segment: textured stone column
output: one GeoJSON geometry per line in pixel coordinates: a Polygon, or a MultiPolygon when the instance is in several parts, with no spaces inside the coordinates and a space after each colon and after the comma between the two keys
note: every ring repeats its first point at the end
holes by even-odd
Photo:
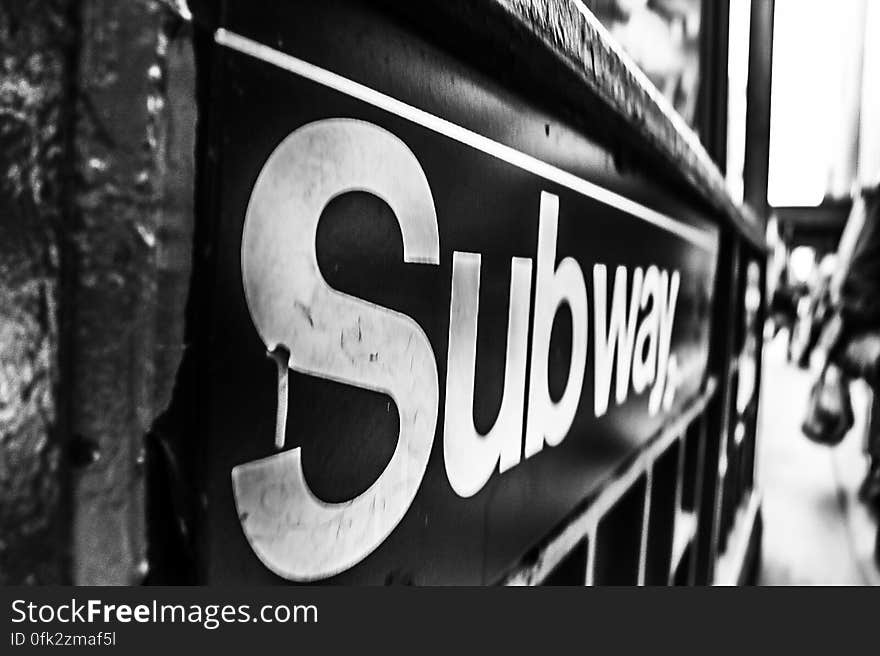
{"type": "Polygon", "coordinates": [[[189,27],[167,4],[151,0],[19,0],[0,4],[0,328],[0,583],[138,583],[145,572],[143,436],[168,402],[183,344],[183,313],[190,273],[195,114],[195,75],[189,27]]]}
{"type": "Polygon", "coordinates": [[[0,585],[27,583],[57,583],[67,581],[67,535],[64,458],[56,425],[57,409],[54,387],[58,381],[58,253],[57,232],[64,223],[66,128],[69,123],[70,52],[77,36],[71,26],[71,3],[64,0],[30,1],[0,4],[0,222],[0,585]]]}
{"type": "Polygon", "coordinates": [[[145,573],[143,436],[167,404],[182,345],[183,308],[189,272],[193,167],[192,160],[195,106],[192,52],[186,27],[162,3],[144,1],[91,0],[82,4],[82,33],[79,66],[75,161],[77,174],[76,285],[73,292],[72,387],[71,423],[73,434],[92,449],[97,460],[74,473],[73,578],[78,583],[136,584],[145,573]]]}

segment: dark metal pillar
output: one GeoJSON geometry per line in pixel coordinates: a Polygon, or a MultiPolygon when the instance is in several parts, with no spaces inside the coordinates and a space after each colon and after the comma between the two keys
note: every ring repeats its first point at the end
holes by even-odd
{"type": "Polygon", "coordinates": [[[698,107],[697,129],[704,146],[722,173],[726,171],[728,114],[728,69],[730,0],[703,0],[701,8],[700,63],[701,68],[698,107]]]}
{"type": "Polygon", "coordinates": [[[775,0],[752,0],[751,7],[749,70],[747,90],[746,139],[744,170],[744,200],[761,219],[766,222],[770,210],[767,199],[769,160],[773,38],[775,0]]]}

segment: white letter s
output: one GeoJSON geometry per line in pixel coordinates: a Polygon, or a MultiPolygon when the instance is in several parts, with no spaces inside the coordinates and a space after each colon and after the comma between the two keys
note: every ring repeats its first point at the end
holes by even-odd
{"type": "Polygon", "coordinates": [[[376,481],[361,495],[341,503],[326,503],[314,496],[303,475],[300,447],[235,467],[232,472],[235,499],[244,532],[260,560],[280,577],[304,581],[327,577],[350,568],[376,549],[399,523],[412,503],[426,469],[436,429],[439,396],[436,363],[430,341],[412,318],[332,289],[319,272],[314,245],[320,214],[331,199],[349,191],[365,191],[381,197],[393,210],[401,229],[405,262],[439,264],[439,238],[436,214],[428,182],[416,157],[400,139],[378,126],[349,118],[316,121],[294,131],[274,150],[259,175],[248,205],[242,242],[242,270],[248,306],[257,330],[269,351],[283,344],[290,352],[289,367],[296,371],[388,394],[397,405],[400,421],[399,439],[390,461],[376,481]]]}

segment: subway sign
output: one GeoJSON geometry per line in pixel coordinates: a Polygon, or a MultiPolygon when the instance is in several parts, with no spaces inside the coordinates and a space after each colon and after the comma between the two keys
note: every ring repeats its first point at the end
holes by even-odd
{"type": "MultiPolygon", "coordinates": [[[[203,429],[206,577],[214,582],[493,583],[596,491],[700,389],[705,372],[717,234],[694,210],[646,179],[623,176],[589,137],[498,87],[392,25],[352,33],[372,53],[367,62],[340,48],[318,48],[322,38],[346,41],[330,9],[316,8],[298,47],[277,48],[257,30],[219,30],[215,36],[226,85],[216,92],[224,127],[217,138],[217,258],[209,333],[213,351],[203,429]],[[405,48],[419,48],[421,62],[414,68],[405,48]]],[[[375,26],[376,17],[354,12],[346,20],[375,26]]]]}

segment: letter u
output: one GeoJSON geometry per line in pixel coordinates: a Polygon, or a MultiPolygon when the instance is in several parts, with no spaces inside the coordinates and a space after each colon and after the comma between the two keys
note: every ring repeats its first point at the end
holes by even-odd
{"type": "Polygon", "coordinates": [[[486,435],[481,435],[474,426],[473,410],[478,321],[481,255],[456,251],[453,256],[453,265],[446,386],[444,448],[445,467],[451,486],[459,496],[469,497],[477,493],[486,483],[498,466],[502,473],[520,462],[527,356],[528,321],[530,308],[531,260],[527,258],[512,258],[505,373],[501,406],[494,425],[486,435]]]}

